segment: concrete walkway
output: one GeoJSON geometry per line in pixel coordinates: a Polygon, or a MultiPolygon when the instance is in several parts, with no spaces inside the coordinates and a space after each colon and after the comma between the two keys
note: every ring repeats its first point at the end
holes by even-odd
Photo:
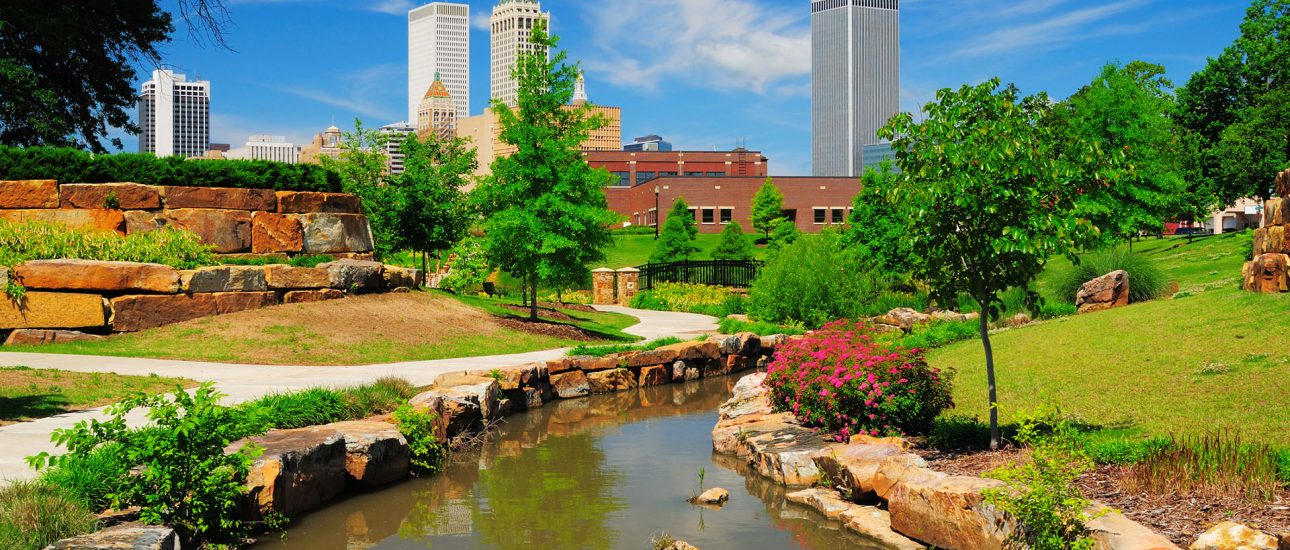
{"type": "MultiPolygon", "coordinates": [[[[558,358],[566,354],[567,348],[526,353],[360,366],[289,366],[247,365],[117,357],[0,352],[0,366],[22,366],[82,372],[106,372],[124,375],[182,377],[204,382],[213,382],[218,390],[228,395],[226,402],[230,404],[252,400],[267,394],[322,386],[341,387],[365,384],[385,376],[402,377],[419,386],[431,384],[442,373],[502,368],[558,358]]],[[[61,451],[48,441],[52,430],[71,427],[80,421],[104,416],[102,408],[65,414],[0,427],[0,481],[32,478],[37,474],[26,466],[24,458],[44,451],[53,454],[61,451]]],[[[616,306],[596,306],[598,310],[629,315],[639,318],[639,323],[622,331],[650,340],[671,336],[688,339],[702,333],[716,330],[715,318],[685,313],[637,310],[616,306]]],[[[141,422],[142,413],[134,417],[141,422]]]]}

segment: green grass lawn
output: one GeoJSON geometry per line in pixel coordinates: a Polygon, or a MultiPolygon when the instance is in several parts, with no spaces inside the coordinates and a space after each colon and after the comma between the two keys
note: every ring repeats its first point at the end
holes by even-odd
{"type": "Polygon", "coordinates": [[[83,373],[52,369],[33,369],[26,367],[0,367],[0,425],[52,416],[71,411],[89,409],[112,403],[135,393],[156,393],[172,391],[180,385],[186,388],[196,387],[197,383],[188,379],[153,376],[128,376],[111,373],[83,373]]]}
{"type": "MultiPolygon", "coordinates": [[[[557,315],[553,315],[544,309],[539,309],[539,319],[549,322],[572,325],[605,340],[628,342],[640,340],[637,336],[625,333],[622,329],[635,325],[640,321],[632,316],[614,313],[586,311],[568,308],[556,308],[557,315]]],[[[521,305],[517,298],[504,298],[442,294],[467,305],[485,310],[494,315],[523,319],[528,319],[526,312],[515,310],[521,305]]]]}
{"type": "MultiPolygon", "coordinates": [[[[1152,301],[1110,311],[1062,318],[992,335],[1002,422],[1008,423],[1017,411],[1026,411],[1042,404],[1052,404],[1088,423],[1115,429],[1116,434],[1164,435],[1234,429],[1250,438],[1290,447],[1290,315],[1290,295],[1253,295],[1240,291],[1240,236],[1222,235],[1187,243],[1185,238],[1150,239],[1135,243],[1134,250],[1150,257],[1181,290],[1177,297],[1152,301]]],[[[927,357],[932,366],[955,369],[955,412],[986,418],[988,407],[982,346],[976,339],[933,350],[927,357]]]]}

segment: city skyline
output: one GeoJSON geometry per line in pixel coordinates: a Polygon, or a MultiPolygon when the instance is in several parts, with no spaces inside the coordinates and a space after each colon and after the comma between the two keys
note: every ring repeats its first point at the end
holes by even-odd
{"type": "Polygon", "coordinates": [[[408,10],[408,115],[407,122],[416,126],[419,105],[422,98],[435,80],[439,78],[452,97],[457,109],[456,118],[469,117],[470,101],[470,8],[468,4],[445,2],[434,2],[408,10]]]}
{"type": "MultiPolygon", "coordinates": [[[[740,138],[772,159],[776,175],[808,175],[811,168],[809,2],[801,1],[672,1],[620,4],[546,0],[542,3],[572,60],[582,60],[594,102],[623,107],[623,136],[664,135],[679,149],[730,149],[740,138]]],[[[1078,5],[1068,2],[932,2],[908,0],[902,3],[901,110],[909,111],[932,97],[936,89],[980,81],[996,75],[1030,93],[1046,91],[1059,100],[1088,82],[1106,61],[1142,59],[1166,65],[1173,80],[1179,84],[1231,41],[1245,9],[1242,2],[1109,1],[1078,5]]],[[[240,143],[253,134],[285,135],[294,143],[308,143],[314,134],[331,124],[350,129],[356,116],[373,128],[406,118],[407,11],[420,3],[359,7],[349,3],[323,1],[282,3],[247,0],[231,3],[233,52],[193,44],[182,37],[162,49],[163,59],[183,72],[215,81],[211,141],[240,143]],[[350,36],[344,47],[327,37],[350,36]],[[297,17],[296,25],[280,25],[286,17],[297,17]]],[[[489,36],[486,29],[493,2],[471,1],[471,115],[480,113],[489,97],[489,36]]]]}

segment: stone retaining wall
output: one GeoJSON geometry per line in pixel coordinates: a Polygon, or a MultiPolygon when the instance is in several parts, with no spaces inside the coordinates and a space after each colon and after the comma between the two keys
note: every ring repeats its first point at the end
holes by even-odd
{"type": "Polygon", "coordinates": [[[1277,293],[1290,291],[1290,241],[1285,237],[1290,224],[1290,170],[1286,170],[1276,177],[1276,191],[1281,198],[1267,200],[1264,205],[1264,227],[1255,231],[1252,261],[1246,262],[1243,268],[1243,288],[1248,291],[1263,293],[1277,293]]]}
{"type": "Polygon", "coordinates": [[[145,232],[168,226],[191,231],[221,254],[315,254],[353,255],[368,260],[373,249],[372,233],[357,196],[339,193],[301,192],[254,189],[143,185],[134,183],[60,184],[53,180],[0,181],[0,219],[16,222],[40,222],[64,224],[74,228],[115,232],[122,235],[145,232]]]}

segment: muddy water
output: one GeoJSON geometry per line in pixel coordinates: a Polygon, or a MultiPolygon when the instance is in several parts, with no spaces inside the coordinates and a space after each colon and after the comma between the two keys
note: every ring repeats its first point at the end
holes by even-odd
{"type": "Polygon", "coordinates": [[[611,548],[649,548],[652,537],[665,532],[705,550],[804,548],[810,549],[881,548],[854,536],[810,509],[784,501],[784,489],[748,472],[740,460],[712,454],[710,432],[717,419],[717,406],[729,396],[737,375],[575,400],[560,401],[533,412],[512,416],[477,450],[456,455],[453,463],[440,475],[345,498],[294,522],[282,540],[267,535],[256,549],[386,549],[533,548],[556,549],[611,548]],[[730,490],[731,500],[720,510],[689,505],[684,499],[697,493],[702,469],[704,488],[721,487],[730,490]]]}

